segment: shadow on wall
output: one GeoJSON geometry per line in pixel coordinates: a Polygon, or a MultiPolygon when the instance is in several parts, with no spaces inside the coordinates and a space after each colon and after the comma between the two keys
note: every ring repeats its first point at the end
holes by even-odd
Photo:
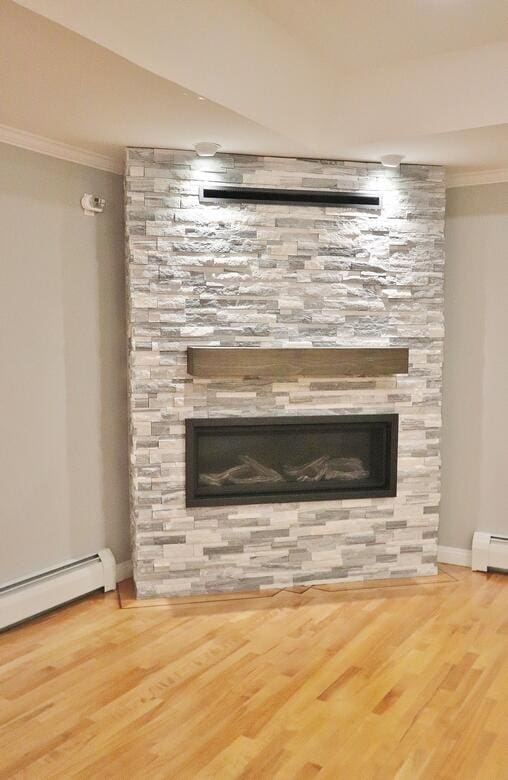
{"type": "Polygon", "coordinates": [[[127,378],[125,298],[125,273],[123,233],[123,190],[121,177],[95,172],[97,180],[92,191],[106,197],[106,207],[103,213],[92,217],[84,216],[81,208],[67,220],[64,230],[64,244],[69,247],[79,234],[86,245],[86,253],[79,251],[63,265],[65,356],[67,396],[67,447],[70,513],[73,545],[80,549],[86,549],[94,526],[94,539],[103,538],[102,544],[112,548],[118,563],[130,557],[128,489],[127,378]]]}
{"type": "Polygon", "coordinates": [[[9,445],[0,449],[2,544],[0,548],[0,582],[14,579],[74,557],[88,554],[107,544],[120,562],[129,558],[126,343],[122,179],[118,176],[0,144],[0,286],[0,359],[3,370],[0,385],[0,438],[9,445]],[[84,216],[79,202],[84,192],[101,193],[108,201],[106,212],[94,218],[84,216]]]}
{"type": "Polygon", "coordinates": [[[96,267],[99,291],[99,311],[101,398],[102,504],[103,515],[105,519],[105,545],[114,550],[117,563],[131,559],[131,548],[129,514],[128,447],[128,391],[125,266],[124,245],[124,207],[123,180],[113,179],[111,206],[114,225],[96,232],[96,267]],[[115,522],[108,523],[108,518],[115,518],[115,522]]]}
{"type": "Polygon", "coordinates": [[[441,545],[469,549],[475,529],[508,534],[508,495],[505,485],[508,468],[506,400],[508,396],[508,361],[506,357],[506,334],[508,330],[508,266],[506,262],[506,247],[508,243],[508,183],[449,189],[447,195],[445,289],[445,320],[446,324],[443,407],[443,480],[440,537],[441,545]]]}

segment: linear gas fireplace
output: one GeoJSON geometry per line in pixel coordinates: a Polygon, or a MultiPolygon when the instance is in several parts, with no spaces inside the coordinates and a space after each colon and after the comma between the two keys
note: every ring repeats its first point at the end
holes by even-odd
{"type": "Polygon", "coordinates": [[[397,482],[398,414],[371,415],[275,417],[200,419],[186,420],[186,506],[208,506],[276,502],[307,501],[396,496],[397,482]]]}

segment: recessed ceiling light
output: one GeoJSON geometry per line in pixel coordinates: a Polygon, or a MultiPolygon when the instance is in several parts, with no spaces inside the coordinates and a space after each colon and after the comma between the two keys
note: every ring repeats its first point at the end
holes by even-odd
{"type": "Polygon", "coordinates": [[[203,101],[207,100],[206,99],[206,98],[202,96],[198,96],[198,100],[203,101]]]}
{"type": "Polygon", "coordinates": [[[211,142],[199,142],[194,145],[194,148],[198,156],[203,157],[213,157],[216,153],[221,147],[219,144],[211,142]]]}
{"type": "Polygon", "coordinates": [[[380,157],[380,161],[383,166],[389,168],[398,168],[401,162],[404,158],[404,155],[393,154],[389,154],[380,157]]]}

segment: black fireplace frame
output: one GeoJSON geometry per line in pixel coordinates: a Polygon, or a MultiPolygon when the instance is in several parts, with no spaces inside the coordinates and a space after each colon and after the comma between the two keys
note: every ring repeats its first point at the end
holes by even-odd
{"type": "Polygon", "coordinates": [[[308,501],[393,497],[397,495],[398,423],[399,414],[347,415],[333,415],[322,416],[298,416],[219,418],[191,418],[186,420],[186,507],[204,507],[267,503],[290,503],[308,501]],[[197,438],[201,429],[239,427],[248,428],[264,426],[296,426],[317,425],[330,426],[339,423],[349,424],[382,423],[386,425],[385,446],[385,462],[389,464],[387,482],[381,487],[349,489],[345,488],[315,491],[297,491],[274,493],[261,493],[240,495],[206,496],[200,495],[197,481],[198,471],[198,455],[197,438]]]}

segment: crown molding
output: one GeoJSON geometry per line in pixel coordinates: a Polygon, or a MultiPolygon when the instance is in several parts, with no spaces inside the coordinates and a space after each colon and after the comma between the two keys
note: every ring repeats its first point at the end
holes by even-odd
{"type": "MultiPolygon", "coordinates": [[[[0,143],[4,143],[63,160],[120,175],[124,175],[124,163],[116,157],[101,154],[12,127],[0,124],[0,143]]],[[[508,182],[508,168],[481,170],[467,172],[447,173],[446,180],[446,188],[470,186],[508,182]]]]}
{"type": "Polygon", "coordinates": [[[461,173],[448,173],[446,177],[446,188],[460,187],[508,182],[508,168],[502,169],[480,170],[461,173]]]}
{"type": "Polygon", "coordinates": [[[122,175],[124,171],[123,163],[116,158],[97,153],[31,133],[23,130],[0,124],[0,142],[26,149],[35,152],[63,160],[83,165],[108,172],[122,175]]]}

